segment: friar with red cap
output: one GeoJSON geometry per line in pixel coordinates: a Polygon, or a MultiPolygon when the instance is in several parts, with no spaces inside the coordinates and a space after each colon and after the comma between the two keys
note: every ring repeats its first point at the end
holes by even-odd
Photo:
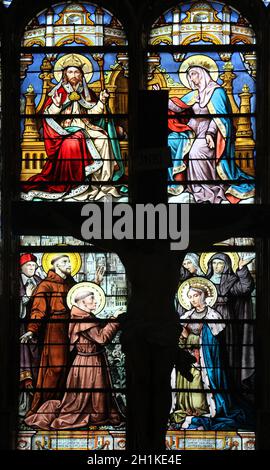
{"type": "MultiPolygon", "coordinates": [[[[22,390],[19,397],[19,415],[22,419],[30,408],[31,390],[36,383],[40,357],[36,341],[32,341],[30,344],[21,343],[20,352],[20,383],[22,390]]],[[[25,335],[27,326],[26,321],[30,316],[31,308],[33,301],[33,293],[35,289],[42,280],[36,273],[37,268],[38,268],[36,256],[31,253],[25,253],[20,256],[20,319],[22,320],[20,326],[20,334],[25,335]]]]}

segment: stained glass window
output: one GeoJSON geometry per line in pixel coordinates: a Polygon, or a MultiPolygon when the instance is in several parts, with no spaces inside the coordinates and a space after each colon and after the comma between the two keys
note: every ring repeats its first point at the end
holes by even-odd
{"type": "Polygon", "coordinates": [[[19,420],[20,424],[17,447],[22,450],[64,450],[125,449],[125,384],[124,357],[119,340],[122,319],[125,314],[127,301],[127,284],[124,266],[116,254],[101,252],[71,237],[59,240],[55,237],[41,236],[21,237],[20,272],[20,373],[19,420]],[[61,242],[54,246],[55,241],[61,242]]]}
{"type": "Polygon", "coordinates": [[[238,244],[233,246],[232,239],[222,242],[223,247],[215,247],[212,252],[197,253],[191,252],[186,254],[180,270],[179,285],[176,297],[176,307],[183,330],[179,340],[179,348],[192,356],[193,365],[189,374],[176,365],[172,375],[173,397],[167,439],[171,449],[224,450],[250,450],[255,448],[255,407],[254,402],[255,368],[254,334],[255,316],[255,252],[251,244],[254,240],[237,238],[238,244]]]}
{"type": "Polygon", "coordinates": [[[12,1],[13,0],[2,0],[3,5],[7,8],[11,5],[12,1]]]}
{"type": "Polygon", "coordinates": [[[254,246],[255,244],[255,239],[253,238],[248,237],[242,238],[235,237],[219,242],[215,243],[215,245],[223,245],[232,246],[236,245],[237,246],[254,246]]]}
{"type": "MultiPolygon", "coordinates": [[[[252,450],[268,441],[264,416],[268,401],[265,375],[268,297],[266,284],[268,243],[251,237],[268,236],[262,220],[268,208],[249,206],[250,222],[244,205],[255,203],[256,159],[260,161],[256,195],[267,196],[266,146],[260,144],[267,133],[267,109],[260,98],[268,77],[267,67],[256,85],[257,56],[265,58],[266,31],[263,15],[267,17],[270,2],[257,0],[250,3],[249,20],[226,1],[178,0],[173,8],[164,0],[155,3],[131,0],[127,8],[124,2],[98,2],[102,7],[86,0],[40,2],[1,1],[4,23],[1,72],[3,81],[3,167],[4,224],[1,275],[3,316],[1,342],[1,366],[5,379],[0,391],[4,413],[0,425],[2,447],[24,450],[122,450],[142,447],[138,429],[150,430],[145,450],[164,445],[164,420],[168,420],[165,448],[192,459],[184,450],[252,450]],[[129,113],[134,123],[140,119],[137,107],[131,108],[128,100],[129,82],[133,99],[146,77],[139,74],[129,81],[129,63],[135,71],[137,58],[144,60],[151,97],[160,90],[168,90],[168,143],[172,157],[167,180],[169,203],[235,204],[241,207],[219,207],[216,221],[217,237],[202,223],[188,251],[175,269],[178,254],[171,256],[166,243],[114,243],[116,254],[66,234],[78,232],[78,219],[73,212],[67,220],[68,204],[59,205],[54,202],[128,201],[129,113]],[[169,390],[171,352],[179,325],[183,326],[169,390]],[[227,236],[232,212],[239,215],[239,235],[227,236]],[[36,209],[45,214],[49,204],[52,215],[43,231],[36,209]],[[19,51],[21,87],[18,94],[15,58],[19,51]],[[18,103],[20,107],[21,155],[16,131],[18,103]],[[135,289],[129,306],[130,320],[125,324],[129,287],[135,289]],[[147,381],[130,381],[132,372],[140,378],[147,370],[147,381]],[[261,388],[255,392],[255,358],[261,388]],[[127,40],[127,32],[138,48],[135,55],[127,40]],[[149,14],[153,19],[145,49],[145,32],[149,25],[149,14]],[[183,368],[183,358],[193,363],[190,372],[183,368]],[[147,362],[137,340],[150,352],[147,362]],[[164,359],[166,381],[162,387],[164,376],[159,353],[164,359]],[[255,328],[260,338],[255,357],[255,328]],[[13,191],[19,187],[19,195],[14,202],[13,191]],[[28,209],[24,217],[18,217],[23,207],[28,209]],[[157,20],[152,11],[164,12],[157,20]],[[170,392],[172,396],[171,409],[167,408],[170,392]],[[133,284],[129,286],[126,270],[133,284]]],[[[192,217],[213,221],[213,205],[200,210],[193,206],[192,217]]],[[[132,145],[140,149],[145,137],[132,130],[132,145]]],[[[132,186],[141,187],[141,171],[132,173],[132,186]]],[[[39,459],[36,452],[20,452],[19,459],[39,459]]],[[[162,197],[163,187],[154,183],[155,194],[162,197]]],[[[42,460],[53,453],[38,453],[42,460]]]]}
{"type": "Polygon", "coordinates": [[[75,238],[71,236],[38,236],[24,235],[20,237],[20,245],[23,246],[50,246],[61,245],[82,246],[91,246],[91,244],[75,238]]]}
{"type": "Polygon", "coordinates": [[[254,203],[255,188],[256,126],[254,114],[256,103],[256,71],[255,34],[248,20],[227,4],[216,2],[196,2],[180,3],[160,16],[152,26],[149,37],[148,70],[148,88],[153,90],[164,89],[169,90],[168,144],[171,150],[172,165],[168,171],[168,193],[170,202],[227,204],[254,203]]]}
{"type": "Polygon", "coordinates": [[[120,201],[127,201],[128,155],[128,125],[127,121],[128,101],[128,62],[126,34],[120,22],[106,10],[89,3],[66,2],[55,5],[39,14],[29,22],[25,29],[22,41],[21,58],[21,149],[22,153],[21,176],[21,198],[25,201],[69,201],[104,200],[110,198],[120,201]]]}

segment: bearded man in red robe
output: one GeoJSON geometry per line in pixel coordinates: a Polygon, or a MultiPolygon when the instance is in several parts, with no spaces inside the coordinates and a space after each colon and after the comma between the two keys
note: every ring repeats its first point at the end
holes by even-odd
{"type": "Polygon", "coordinates": [[[111,181],[116,163],[115,157],[111,142],[106,130],[99,126],[92,124],[87,115],[101,115],[106,113],[105,106],[109,96],[107,90],[101,91],[98,99],[90,93],[85,77],[91,75],[91,63],[87,58],[78,54],[69,54],[60,58],[55,66],[55,76],[59,77],[59,67],[61,80],[50,92],[42,110],[43,115],[49,115],[43,119],[44,142],[47,156],[47,162],[40,173],[31,177],[22,187],[23,192],[22,199],[31,200],[35,198],[48,199],[66,199],[75,198],[79,200],[93,199],[97,200],[108,194],[115,197],[120,196],[115,187],[107,184],[103,186],[99,183],[111,181]],[[93,185],[89,186],[90,178],[93,185]]]}

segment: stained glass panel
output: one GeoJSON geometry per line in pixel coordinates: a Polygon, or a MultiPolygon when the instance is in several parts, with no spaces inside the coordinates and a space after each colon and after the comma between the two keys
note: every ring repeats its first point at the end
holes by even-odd
{"type": "Polygon", "coordinates": [[[128,58],[127,49],[121,39],[124,33],[121,24],[106,11],[92,4],[67,2],[59,4],[43,12],[30,22],[25,31],[21,56],[21,150],[22,154],[21,175],[21,199],[25,201],[75,201],[98,200],[105,201],[111,198],[120,202],[127,202],[128,184],[128,131],[127,124],[128,102],[128,58]],[[116,35],[120,41],[108,39],[107,33],[116,35]],[[75,49],[79,45],[85,49],[75,49]],[[37,52],[42,45],[42,52],[37,52]]]}
{"type": "Polygon", "coordinates": [[[232,237],[232,238],[215,243],[215,245],[222,245],[235,246],[233,245],[240,246],[254,246],[255,244],[255,240],[256,239],[247,237],[243,238],[235,237],[237,238],[232,237]]]}
{"type": "Polygon", "coordinates": [[[213,2],[191,2],[181,4],[164,14],[154,25],[150,34],[148,60],[148,89],[153,90],[165,89],[169,91],[168,116],[168,145],[171,151],[171,166],[168,171],[168,190],[169,202],[194,203],[233,204],[253,203],[255,195],[256,137],[256,53],[250,46],[256,42],[252,28],[240,14],[226,5],[213,2]],[[220,45],[224,46],[229,44],[233,46],[233,50],[224,48],[217,50],[220,45]]]}
{"type": "Polygon", "coordinates": [[[20,245],[23,246],[50,246],[61,245],[82,246],[91,246],[91,244],[75,238],[71,236],[40,236],[24,235],[20,237],[20,245]]]}
{"type": "MultiPolygon", "coordinates": [[[[90,247],[85,251],[71,252],[61,244],[52,246],[56,237],[31,237],[37,244],[46,246],[48,251],[40,252],[40,247],[29,246],[23,236],[21,242],[23,249],[20,256],[20,380],[18,448],[22,450],[91,449],[125,449],[125,382],[124,357],[119,340],[121,325],[126,312],[127,296],[127,284],[124,266],[116,254],[91,251],[90,247]]],[[[66,237],[64,241],[76,245],[78,240],[66,237]]]]}
{"type": "MultiPolygon", "coordinates": [[[[194,362],[190,374],[181,369],[181,362],[177,365],[172,374],[173,397],[167,439],[171,449],[189,449],[250,450],[255,448],[255,407],[254,403],[255,371],[254,331],[255,321],[255,252],[232,249],[222,252],[219,247],[217,252],[187,253],[180,268],[180,280],[176,298],[176,307],[183,330],[179,339],[179,354],[188,353],[194,362]]],[[[246,240],[242,240],[243,247],[246,240]]]]}
{"type": "Polygon", "coordinates": [[[255,35],[251,25],[240,13],[228,5],[220,2],[211,2],[205,1],[199,2],[195,1],[193,2],[187,2],[178,4],[175,8],[169,10],[159,17],[157,21],[154,23],[150,32],[149,45],[173,45],[214,44],[255,44],[255,35]]]}
{"type": "Polygon", "coordinates": [[[21,46],[27,47],[38,46],[57,47],[65,45],[74,46],[80,45],[95,46],[122,46],[127,45],[126,35],[119,20],[106,10],[93,4],[82,2],[78,3],[72,2],[63,3],[52,5],[52,7],[42,12],[29,22],[26,28],[21,46]]]}

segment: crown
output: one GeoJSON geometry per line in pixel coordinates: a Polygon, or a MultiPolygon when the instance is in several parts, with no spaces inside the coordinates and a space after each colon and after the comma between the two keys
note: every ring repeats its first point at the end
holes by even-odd
{"type": "Polygon", "coordinates": [[[191,61],[188,66],[187,71],[188,73],[189,69],[190,69],[194,67],[201,67],[207,69],[205,70],[210,70],[210,65],[208,61],[202,61],[199,63],[195,61],[193,62],[191,61]]]}
{"type": "Polygon", "coordinates": [[[209,287],[204,283],[197,281],[199,282],[189,282],[189,288],[194,289],[192,288],[203,290],[206,294],[207,292],[207,296],[210,297],[212,296],[212,293],[209,287]]]}
{"type": "Polygon", "coordinates": [[[62,63],[62,68],[64,69],[68,67],[75,67],[80,68],[82,69],[85,64],[80,59],[77,55],[73,54],[70,54],[62,63]]]}

